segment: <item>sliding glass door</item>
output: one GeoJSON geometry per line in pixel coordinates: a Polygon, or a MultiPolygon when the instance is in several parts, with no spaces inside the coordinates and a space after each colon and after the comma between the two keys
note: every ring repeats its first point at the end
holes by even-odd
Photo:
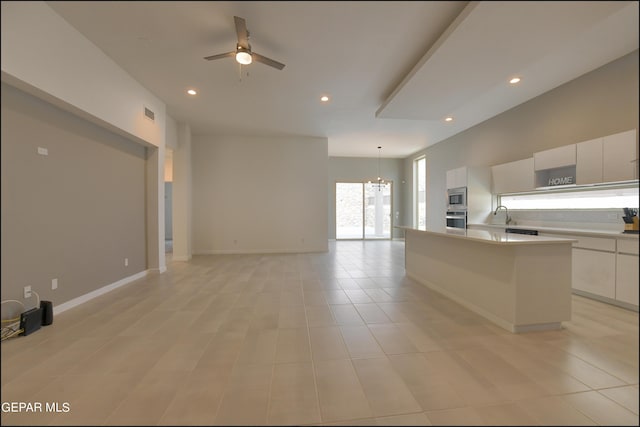
{"type": "Polygon", "coordinates": [[[391,183],[387,183],[382,184],[370,183],[364,183],[365,203],[365,208],[364,231],[366,239],[391,239],[391,183]]]}
{"type": "Polygon", "coordinates": [[[336,183],[336,239],[363,239],[363,225],[364,221],[363,210],[363,183],[336,183]]]}
{"type": "Polygon", "coordinates": [[[383,184],[357,182],[359,183],[336,182],[336,239],[391,239],[392,223],[391,219],[392,205],[392,182],[387,182],[383,184]]]}

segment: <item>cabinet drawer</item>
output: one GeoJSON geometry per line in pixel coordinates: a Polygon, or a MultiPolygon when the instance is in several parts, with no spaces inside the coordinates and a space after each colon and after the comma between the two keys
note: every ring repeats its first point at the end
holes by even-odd
{"type": "Polygon", "coordinates": [[[578,241],[573,243],[573,248],[579,248],[603,251],[614,252],[616,251],[616,239],[610,238],[601,238],[563,234],[549,233],[540,233],[540,235],[554,237],[559,237],[576,240],[578,241]]]}
{"type": "Polygon", "coordinates": [[[619,253],[632,254],[639,255],[639,243],[637,240],[629,239],[618,239],[617,244],[617,248],[619,253]]]}
{"type": "Polygon", "coordinates": [[[575,243],[573,245],[574,248],[579,248],[596,250],[614,252],[616,251],[616,240],[612,238],[599,238],[580,236],[571,236],[579,241],[575,243]]]}

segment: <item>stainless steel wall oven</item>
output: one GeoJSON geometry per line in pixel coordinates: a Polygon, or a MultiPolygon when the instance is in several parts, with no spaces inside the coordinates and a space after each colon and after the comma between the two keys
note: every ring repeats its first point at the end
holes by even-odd
{"type": "Polygon", "coordinates": [[[464,210],[459,210],[455,211],[449,210],[446,213],[446,228],[453,228],[466,229],[467,221],[467,213],[466,209],[464,210]]]}

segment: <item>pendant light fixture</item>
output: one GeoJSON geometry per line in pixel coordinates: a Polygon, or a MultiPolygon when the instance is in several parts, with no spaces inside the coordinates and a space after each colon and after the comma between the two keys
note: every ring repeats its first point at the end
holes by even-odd
{"type": "Polygon", "coordinates": [[[382,190],[386,185],[385,180],[381,177],[380,170],[380,151],[382,147],[378,146],[377,172],[377,182],[372,184],[372,182],[368,180],[368,183],[373,185],[373,187],[378,189],[378,191],[382,191],[382,190]]]}

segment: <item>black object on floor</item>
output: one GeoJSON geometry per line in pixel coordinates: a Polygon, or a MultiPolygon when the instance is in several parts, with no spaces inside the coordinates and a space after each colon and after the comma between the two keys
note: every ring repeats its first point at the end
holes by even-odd
{"type": "Polygon", "coordinates": [[[42,311],[42,326],[44,326],[51,325],[53,321],[53,309],[52,302],[50,301],[41,301],[40,303],[40,307],[42,311]]]}
{"type": "Polygon", "coordinates": [[[20,317],[20,327],[23,331],[20,335],[26,336],[40,329],[42,324],[42,317],[41,308],[39,307],[28,310],[22,313],[20,317]]]}

